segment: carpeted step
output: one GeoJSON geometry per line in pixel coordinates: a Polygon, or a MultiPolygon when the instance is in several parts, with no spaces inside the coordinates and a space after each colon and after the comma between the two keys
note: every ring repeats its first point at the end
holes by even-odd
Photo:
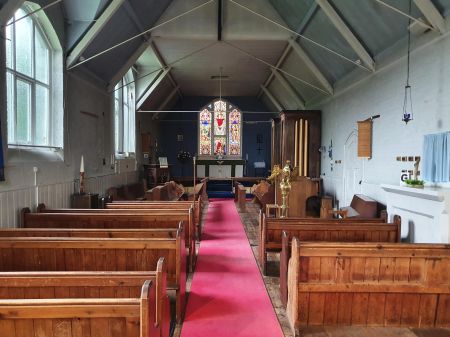
{"type": "Polygon", "coordinates": [[[208,191],[207,194],[208,194],[208,198],[234,198],[234,193],[233,193],[230,191],[208,191]]]}
{"type": "Polygon", "coordinates": [[[232,185],[231,181],[216,181],[212,180],[214,181],[209,181],[207,185],[207,192],[212,191],[232,191],[232,185]]]}

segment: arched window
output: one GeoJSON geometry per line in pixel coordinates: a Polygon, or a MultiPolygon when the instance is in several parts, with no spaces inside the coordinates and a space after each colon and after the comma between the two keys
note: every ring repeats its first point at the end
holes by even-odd
{"type": "Polygon", "coordinates": [[[199,114],[199,156],[224,156],[241,157],[241,137],[242,132],[241,123],[241,111],[225,100],[217,99],[201,110],[199,114]]]}
{"type": "Polygon", "coordinates": [[[126,155],[131,153],[135,153],[136,126],[135,119],[135,88],[133,71],[131,68],[117,85],[116,84],[114,95],[115,102],[114,106],[115,126],[114,124],[115,136],[115,152],[119,155],[126,155]]]}
{"type": "Polygon", "coordinates": [[[6,58],[8,141],[10,147],[18,146],[63,147],[63,117],[62,94],[62,49],[57,36],[50,22],[43,11],[30,15],[28,14],[39,9],[39,5],[27,1],[23,6],[17,10],[6,26],[6,58]]]}

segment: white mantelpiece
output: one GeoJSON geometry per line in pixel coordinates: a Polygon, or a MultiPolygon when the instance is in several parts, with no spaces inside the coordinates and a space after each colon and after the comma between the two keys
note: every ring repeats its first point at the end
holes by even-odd
{"type": "Polygon", "coordinates": [[[404,186],[386,185],[380,185],[386,191],[387,211],[392,222],[393,215],[400,215],[402,219],[402,238],[409,238],[411,242],[422,243],[450,243],[450,189],[446,188],[430,188],[426,187],[422,189],[404,186]]]}

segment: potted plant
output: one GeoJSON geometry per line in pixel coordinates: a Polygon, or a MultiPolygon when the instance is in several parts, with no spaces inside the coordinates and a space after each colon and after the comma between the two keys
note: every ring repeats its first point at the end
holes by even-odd
{"type": "Polygon", "coordinates": [[[423,188],[424,186],[424,182],[423,180],[411,179],[407,179],[403,182],[405,182],[406,186],[416,188],[423,188]]]}

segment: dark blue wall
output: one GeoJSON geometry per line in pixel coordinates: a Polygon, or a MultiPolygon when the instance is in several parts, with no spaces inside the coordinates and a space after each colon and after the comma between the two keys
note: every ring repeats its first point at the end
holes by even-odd
{"type": "MultiPolygon", "coordinates": [[[[181,150],[188,151],[193,155],[197,153],[198,140],[198,111],[217,97],[186,97],[173,108],[173,112],[168,113],[159,121],[160,135],[159,143],[161,154],[168,157],[168,161],[171,165],[171,172],[173,176],[179,176],[183,173],[184,176],[192,176],[192,160],[184,165],[180,164],[177,159],[177,153],[181,150]],[[177,134],[183,134],[183,141],[177,141],[177,134]]],[[[253,163],[256,161],[266,161],[266,169],[269,169],[271,158],[271,128],[270,119],[275,116],[271,114],[251,113],[252,112],[265,112],[269,111],[267,107],[255,97],[223,97],[244,112],[243,117],[243,139],[242,157],[244,160],[248,154],[248,162],[246,176],[255,176],[255,172],[253,163]],[[257,144],[257,137],[259,133],[262,144],[257,144]]],[[[268,173],[264,171],[264,176],[268,173]]]]}

